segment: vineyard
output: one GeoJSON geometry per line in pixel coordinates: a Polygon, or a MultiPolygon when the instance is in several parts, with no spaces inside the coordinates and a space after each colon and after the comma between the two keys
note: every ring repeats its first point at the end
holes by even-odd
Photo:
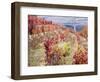
{"type": "Polygon", "coordinates": [[[60,24],[55,23],[52,21],[45,20],[44,18],[36,16],[29,15],[28,18],[28,66],[40,66],[57,65],[63,65],[80,64],[87,64],[88,62],[88,44],[87,46],[88,38],[87,39],[88,35],[87,25],[84,25],[81,31],[77,32],[74,31],[74,29],[71,29],[64,26],[60,24]]]}

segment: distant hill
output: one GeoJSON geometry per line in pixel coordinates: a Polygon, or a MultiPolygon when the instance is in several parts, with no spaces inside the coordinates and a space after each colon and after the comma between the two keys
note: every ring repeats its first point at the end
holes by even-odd
{"type": "Polygon", "coordinates": [[[84,26],[83,26],[81,31],[80,32],[76,32],[81,36],[82,36],[86,38],[88,37],[88,26],[86,25],[84,26]]]}

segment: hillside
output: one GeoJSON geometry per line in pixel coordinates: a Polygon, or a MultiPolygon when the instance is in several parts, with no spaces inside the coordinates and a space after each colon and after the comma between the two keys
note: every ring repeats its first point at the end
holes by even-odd
{"type": "Polygon", "coordinates": [[[28,22],[29,36],[29,40],[28,42],[29,46],[28,63],[29,66],[39,66],[44,65],[42,66],[51,65],[59,65],[68,64],[66,65],[73,64],[87,64],[87,38],[87,27],[83,27],[83,28],[80,32],[76,32],[72,29],[66,27],[62,25],[54,23],[54,22],[46,20],[40,17],[36,16],[28,16],[28,22]]]}

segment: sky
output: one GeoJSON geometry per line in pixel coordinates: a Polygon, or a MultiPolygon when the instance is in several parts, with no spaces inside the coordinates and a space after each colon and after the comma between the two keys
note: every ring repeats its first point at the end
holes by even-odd
{"type": "Polygon", "coordinates": [[[88,18],[86,17],[79,17],[65,16],[39,16],[49,21],[53,21],[54,23],[63,24],[82,24],[83,25],[88,23],[88,18]]]}

